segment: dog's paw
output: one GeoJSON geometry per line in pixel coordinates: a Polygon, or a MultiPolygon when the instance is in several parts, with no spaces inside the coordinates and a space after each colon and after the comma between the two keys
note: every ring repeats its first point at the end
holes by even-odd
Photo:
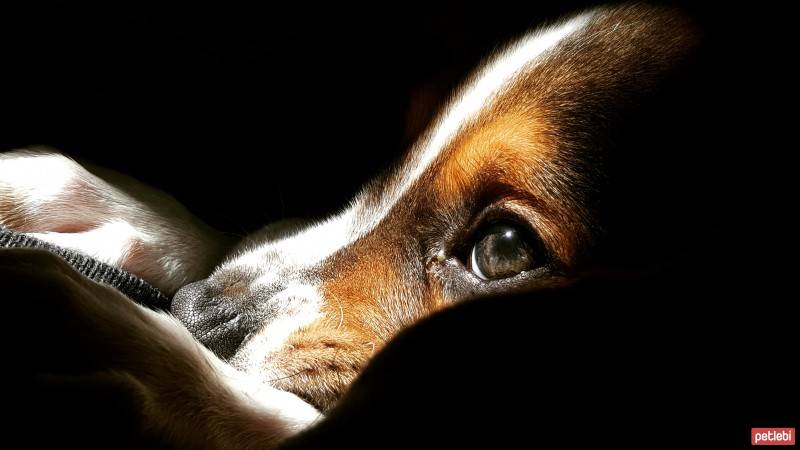
{"type": "Polygon", "coordinates": [[[35,148],[0,154],[0,226],[30,234],[49,243],[81,252],[107,263],[127,269],[169,294],[186,283],[206,276],[227,248],[228,240],[195,218],[172,197],[113,171],[86,167],[67,157],[47,148],[35,148]]]}

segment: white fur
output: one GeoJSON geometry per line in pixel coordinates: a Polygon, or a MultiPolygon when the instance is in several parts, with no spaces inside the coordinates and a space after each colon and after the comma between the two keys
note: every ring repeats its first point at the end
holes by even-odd
{"type": "Polygon", "coordinates": [[[71,159],[46,148],[41,147],[0,154],[0,198],[13,200],[13,210],[3,210],[5,202],[0,202],[0,225],[6,225],[14,217],[25,217],[21,231],[31,233],[45,241],[70,248],[122,267],[142,277],[169,295],[188,282],[205,277],[222,257],[227,239],[195,218],[172,197],[115,172],[95,168],[104,178],[99,177],[71,159]]]}
{"type": "Polygon", "coordinates": [[[88,231],[69,233],[57,233],[49,232],[28,234],[47,242],[66,248],[76,250],[112,265],[123,266],[125,261],[130,257],[135,243],[142,240],[143,236],[127,222],[119,220],[115,220],[100,225],[88,231]]]}
{"type": "Polygon", "coordinates": [[[17,158],[0,154],[0,193],[7,195],[13,195],[19,199],[21,208],[34,208],[40,205],[53,200],[62,193],[67,185],[75,179],[77,169],[72,161],[64,158],[57,154],[51,154],[31,155],[31,157],[17,158]],[[13,185],[13,192],[10,190],[13,185]]]}
{"type": "MultiPolygon", "coordinates": [[[[298,265],[311,265],[321,261],[335,252],[352,242],[351,238],[353,218],[353,211],[345,211],[345,212],[310,227],[306,230],[286,238],[266,243],[258,242],[242,251],[234,258],[228,262],[229,265],[257,269],[262,269],[268,255],[277,253],[281,255],[281,264],[298,265]]],[[[260,270],[265,276],[269,276],[268,271],[260,270]]],[[[255,281],[261,284],[265,284],[265,279],[255,281]]]]}

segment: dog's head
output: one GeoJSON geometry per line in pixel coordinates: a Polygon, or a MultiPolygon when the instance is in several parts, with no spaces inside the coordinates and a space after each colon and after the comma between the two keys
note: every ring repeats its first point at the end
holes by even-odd
{"type": "Polygon", "coordinates": [[[441,308],[467,299],[565,282],[590,263],[599,235],[604,234],[602,188],[606,182],[605,153],[613,147],[620,121],[636,122],[630,113],[640,97],[659,84],[692,49],[695,39],[689,22],[672,10],[637,6],[594,9],[527,35],[489,60],[446,105],[432,125],[392,171],[368,185],[341,213],[313,225],[275,224],[249,237],[206,279],[186,286],[174,297],[174,312],[203,343],[236,366],[325,409],[331,406],[372,355],[403,328],[441,308]]]}

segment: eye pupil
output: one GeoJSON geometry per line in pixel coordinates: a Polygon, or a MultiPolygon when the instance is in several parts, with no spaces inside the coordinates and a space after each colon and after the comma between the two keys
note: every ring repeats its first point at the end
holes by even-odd
{"type": "Polygon", "coordinates": [[[533,253],[522,234],[515,226],[508,224],[494,224],[487,228],[478,240],[473,248],[471,258],[471,265],[474,273],[484,279],[493,279],[508,278],[533,267],[534,262],[533,253]]]}

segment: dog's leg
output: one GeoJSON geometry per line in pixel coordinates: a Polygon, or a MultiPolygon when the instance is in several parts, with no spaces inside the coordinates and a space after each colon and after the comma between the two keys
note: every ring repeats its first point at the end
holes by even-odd
{"type": "Polygon", "coordinates": [[[50,243],[82,252],[113,265],[119,266],[143,278],[169,295],[186,283],[205,277],[221,259],[230,244],[230,240],[195,218],[172,197],[113,171],[84,166],[50,149],[36,148],[0,154],[0,226],[31,234],[50,243]]]}
{"type": "MultiPolygon", "coordinates": [[[[316,410],[295,396],[249,379],[220,360],[196,341],[183,326],[170,316],[138,306],[113,289],[85,278],[57,257],[47,252],[27,249],[0,249],[0,284],[12,298],[4,296],[14,316],[33,317],[41,326],[19,351],[20,367],[38,374],[46,374],[49,383],[79,378],[83,383],[116,384],[138,399],[138,415],[145,430],[179,448],[263,448],[272,446],[320,417],[316,410]]],[[[23,330],[11,331],[12,335],[30,335],[29,321],[16,321],[23,330]]],[[[86,424],[86,432],[91,433],[91,424],[86,424]]]]}

